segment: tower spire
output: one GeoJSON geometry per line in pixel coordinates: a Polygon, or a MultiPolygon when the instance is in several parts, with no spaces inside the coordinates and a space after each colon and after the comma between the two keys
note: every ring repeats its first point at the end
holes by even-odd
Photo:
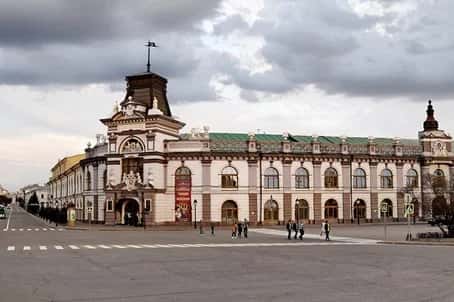
{"type": "Polygon", "coordinates": [[[426,120],[425,120],[423,125],[424,127],[424,131],[429,131],[438,130],[438,122],[434,117],[434,111],[431,100],[429,100],[426,112],[427,114],[426,120]]]}

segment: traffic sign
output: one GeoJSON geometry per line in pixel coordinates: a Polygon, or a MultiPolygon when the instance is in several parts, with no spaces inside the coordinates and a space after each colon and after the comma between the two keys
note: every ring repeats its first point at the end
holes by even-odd
{"type": "Polygon", "coordinates": [[[405,210],[404,217],[408,217],[414,214],[414,204],[412,203],[406,203],[405,206],[405,210]]]}

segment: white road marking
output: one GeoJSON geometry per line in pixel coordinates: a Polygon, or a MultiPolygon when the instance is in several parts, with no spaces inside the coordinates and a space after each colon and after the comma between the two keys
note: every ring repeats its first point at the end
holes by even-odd
{"type": "Polygon", "coordinates": [[[10,212],[8,216],[8,219],[6,229],[7,230],[9,229],[10,219],[11,219],[14,208],[15,207],[12,207],[10,212]]]}
{"type": "Polygon", "coordinates": [[[4,227],[3,231],[7,231],[6,227],[5,229],[4,227]]]}
{"type": "Polygon", "coordinates": [[[42,250],[47,250],[47,246],[39,246],[39,249],[42,250]]]}
{"type": "Polygon", "coordinates": [[[128,247],[135,248],[140,249],[138,248],[142,248],[142,247],[138,245],[134,245],[130,244],[126,246],[128,247]]]}
{"type": "Polygon", "coordinates": [[[105,249],[111,249],[111,247],[106,245],[98,245],[98,247],[105,249]]]}
{"type": "Polygon", "coordinates": [[[42,228],[43,231],[47,231],[47,228],[42,228]]]}
{"type": "Polygon", "coordinates": [[[88,249],[96,249],[96,247],[91,245],[84,245],[82,246],[88,249]]]}
{"type": "Polygon", "coordinates": [[[20,227],[19,231],[23,231],[25,229],[21,228],[20,227]]]}
{"type": "Polygon", "coordinates": [[[8,246],[8,251],[15,251],[15,246],[8,246]]]}
{"type": "Polygon", "coordinates": [[[60,228],[59,230],[58,228],[58,231],[62,231],[64,230],[60,228]]]}
{"type": "Polygon", "coordinates": [[[55,245],[55,247],[54,245],[55,249],[59,250],[63,250],[64,248],[63,247],[59,245],[55,245]]]}
{"type": "Polygon", "coordinates": [[[33,230],[38,231],[39,231],[39,228],[36,228],[33,230]]]}
{"type": "Polygon", "coordinates": [[[141,245],[142,247],[151,248],[157,248],[157,246],[156,245],[142,244],[141,245]]]}
{"type": "Polygon", "coordinates": [[[24,246],[23,249],[24,251],[28,251],[32,249],[31,248],[30,246],[24,246]]]}
{"type": "Polygon", "coordinates": [[[54,231],[56,230],[53,228],[49,228],[49,230],[54,231]]]}
{"type": "Polygon", "coordinates": [[[11,231],[16,231],[16,229],[14,228],[12,228],[11,231]]]}
{"type": "Polygon", "coordinates": [[[112,245],[112,247],[118,248],[122,249],[127,248],[126,246],[122,245],[112,245]]]}
{"type": "Polygon", "coordinates": [[[80,249],[80,248],[74,245],[69,245],[70,248],[73,249],[77,250],[80,249]]]}
{"type": "Polygon", "coordinates": [[[28,228],[27,231],[32,231],[32,229],[30,228],[28,228]]]}

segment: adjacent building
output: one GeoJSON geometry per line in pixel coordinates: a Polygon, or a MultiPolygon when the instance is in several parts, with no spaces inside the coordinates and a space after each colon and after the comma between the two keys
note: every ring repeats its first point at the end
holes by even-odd
{"type": "Polygon", "coordinates": [[[193,129],[188,133],[180,133],[185,123],[173,116],[167,96],[167,80],[154,73],[126,76],[126,92],[122,102],[114,107],[112,115],[101,120],[106,127],[106,136],[99,136],[95,147],[88,146],[83,156],[74,158],[74,162],[57,173],[60,162],[52,169],[52,177],[49,183],[52,200],[66,203],[73,202],[77,210],[77,219],[110,224],[122,224],[140,221],[146,224],[183,223],[199,220],[228,224],[245,218],[252,223],[281,223],[290,219],[300,219],[310,223],[318,223],[322,220],[349,224],[353,219],[368,222],[375,221],[385,215],[394,220],[404,219],[404,191],[409,192],[418,217],[431,214],[431,207],[425,207],[423,201],[435,199],[430,188],[424,185],[423,175],[434,174],[449,178],[454,177],[454,156],[451,137],[438,127],[432,104],[428,103],[426,120],[416,139],[304,135],[290,133],[276,134],[228,133],[210,132],[208,127],[193,129]]]}

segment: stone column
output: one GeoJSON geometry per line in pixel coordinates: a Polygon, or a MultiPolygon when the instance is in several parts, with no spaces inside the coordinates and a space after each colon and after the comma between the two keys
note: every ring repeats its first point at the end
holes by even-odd
{"type": "Polygon", "coordinates": [[[321,213],[322,209],[321,204],[321,192],[320,194],[321,186],[321,162],[319,161],[313,161],[313,182],[314,186],[313,201],[313,206],[314,216],[313,214],[314,219],[313,223],[320,223],[321,221],[321,213]]]}
{"type": "Polygon", "coordinates": [[[211,160],[202,160],[202,220],[205,222],[210,222],[211,220],[211,160]]]}
{"type": "Polygon", "coordinates": [[[290,160],[284,160],[283,163],[283,205],[284,207],[283,212],[284,222],[289,221],[287,220],[292,219],[293,215],[292,214],[292,204],[291,183],[291,167],[292,161],[290,160]]]}
{"type": "Polygon", "coordinates": [[[370,199],[371,213],[371,217],[372,221],[377,221],[378,219],[378,196],[377,187],[378,183],[377,178],[377,162],[373,161],[371,161],[370,163],[369,161],[370,173],[370,199]]]}
{"type": "Polygon", "coordinates": [[[343,222],[346,223],[351,223],[352,204],[351,195],[351,186],[350,161],[342,161],[342,169],[343,191],[343,222]]]}
{"type": "Polygon", "coordinates": [[[257,160],[249,160],[248,163],[248,185],[249,193],[248,191],[249,205],[249,222],[253,224],[257,223],[258,212],[257,203],[258,196],[257,195],[257,189],[258,169],[258,165],[257,160]]]}

